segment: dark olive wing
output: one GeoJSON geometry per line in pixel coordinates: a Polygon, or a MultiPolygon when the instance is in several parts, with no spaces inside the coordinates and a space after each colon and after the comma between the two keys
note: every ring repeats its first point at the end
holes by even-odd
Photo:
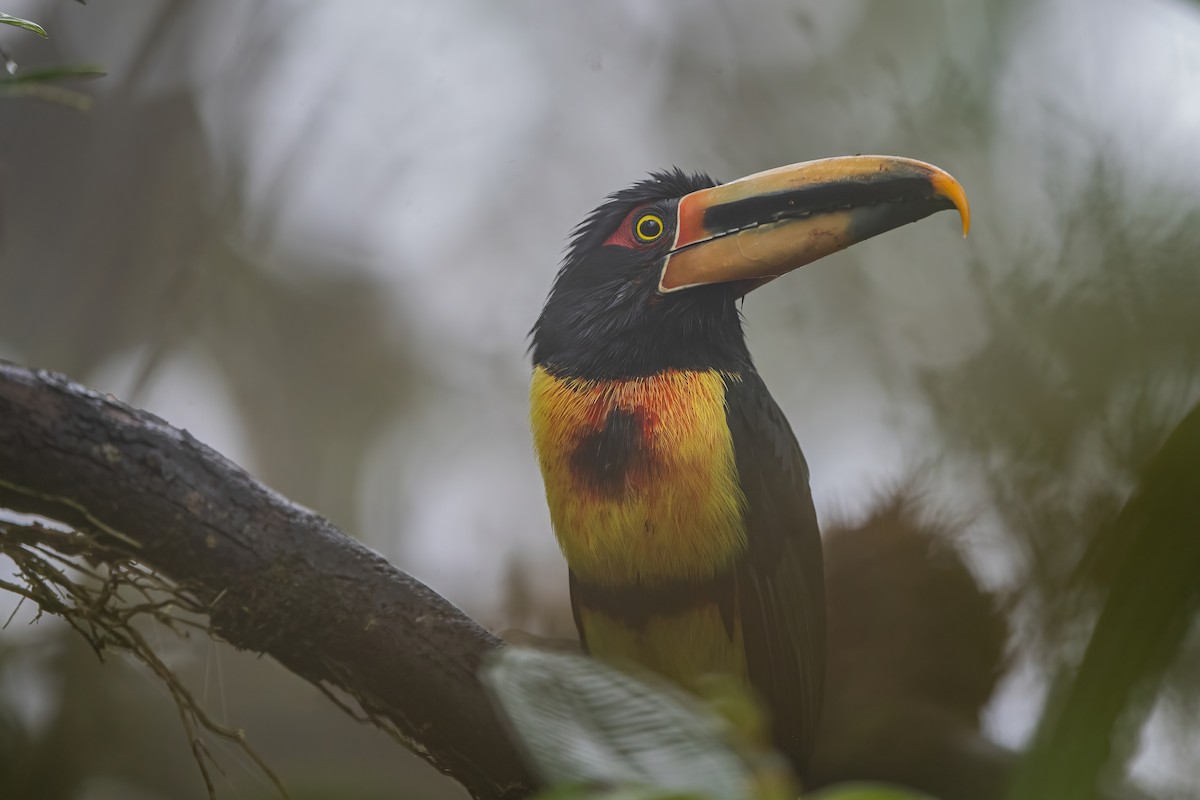
{"type": "Polygon", "coordinates": [[[823,692],[825,665],[825,600],[821,541],[812,499],[807,465],[789,424],[757,373],[727,381],[727,418],[732,437],[740,483],[747,502],[745,517],[749,547],[747,557],[735,574],[738,607],[750,680],[771,715],[776,744],[802,776],[816,735],[823,692]]]}

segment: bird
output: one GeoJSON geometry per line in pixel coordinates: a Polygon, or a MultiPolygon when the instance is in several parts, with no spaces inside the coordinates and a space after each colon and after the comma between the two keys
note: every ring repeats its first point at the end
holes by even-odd
{"type": "Polygon", "coordinates": [[[657,172],[611,195],[576,227],[531,335],[530,422],[552,526],[567,565],[572,611],[583,649],[595,658],[636,664],[699,694],[710,675],[733,678],[767,711],[770,743],[787,758],[801,782],[818,727],[825,670],[825,606],[821,540],[806,460],[788,421],[755,368],[745,340],[739,300],[774,279],[847,246],[943,210],[958,209],[966,235],[970,220],[966,194],[958,180],[933,165],[905,157],[856,155],[790,164],[722,184],[705,175],[674,168],[657,172]]]}

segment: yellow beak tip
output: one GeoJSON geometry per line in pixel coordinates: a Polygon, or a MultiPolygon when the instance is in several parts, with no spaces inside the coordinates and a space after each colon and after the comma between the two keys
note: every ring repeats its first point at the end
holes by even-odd
{"type": "Polygon", "coordinates": [[[962,224],[963,238],[967,237],[969,231],[971,217],[969,203],[965,191],[960,183],[945,171],[937,170],[933,175],[931,181],[937,194],[949,200],[960,214],[962,224]]]}

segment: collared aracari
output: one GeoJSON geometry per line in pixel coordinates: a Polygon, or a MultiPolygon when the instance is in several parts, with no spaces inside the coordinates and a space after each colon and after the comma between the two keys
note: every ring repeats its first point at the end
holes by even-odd
{"type": "Polygon", "coordinates": [[[802,776],[818,722],[825,665],[825,621],[822,549],[806,463],[788,422],[759,376],[746,346],[736,300],[775,277],[867,238],[946,209],[958,209],[966,234],[970,214],[963,189],[947,172],[916,160],[857,155],[788,165],[721,185],[704,175],[665,171],[609,196],[576,230],[532,335],[531,422],[553,526],[569,567],[571,603],[583,647],[597,657],[637,662],[694,690],[707,674],[725,674],[747,683],[770,712],[773,741],[802,776]]]}

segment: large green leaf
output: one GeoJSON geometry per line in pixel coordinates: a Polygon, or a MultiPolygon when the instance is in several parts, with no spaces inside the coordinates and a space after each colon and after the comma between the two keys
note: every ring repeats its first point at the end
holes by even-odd
{"type": "Polygon", "coordinates": [[[651,788],[634,788],[598,789],[581,784],[560,784],[560,785],[538,793],[532,800],[706,800],[706,798],[693,794],[683,794],[651,788]]]}
{"type": "Polygon", "coordinates": [[[873,783],[847,783],[833,786],[811,795],[805,795],[805,800],[931,800],[929,796],[889,785],[873,783]]]}
{"type": "Polygon", "coordinates": [[[485,671],[485,679],[536,773],[549,784],[576,783],[620,789],[613,798],[690,797],[724,800],[795,797],[780,758],[751,749],[731,724],[700,700],[650,675],[627,673],[585,656],[511,647],[503,649],[485,671]],[[627,794],[630,789],[655,789],[655,793],[627,794]]]}

